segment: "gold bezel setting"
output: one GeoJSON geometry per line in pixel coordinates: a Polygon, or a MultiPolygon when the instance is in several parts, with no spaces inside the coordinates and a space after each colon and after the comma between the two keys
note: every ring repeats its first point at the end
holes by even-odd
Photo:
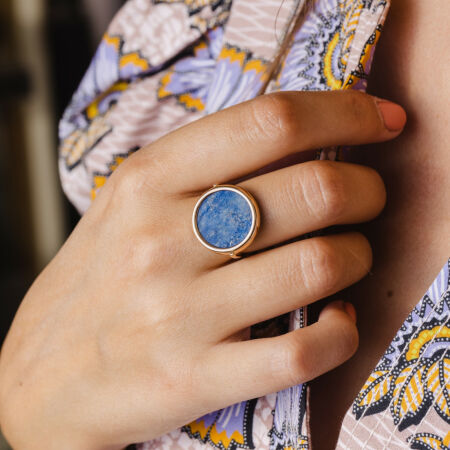
{"type": "Polygon", "coordinates": [[[248,191],[238,186],[225,184],[223,185],[215,185],[211,188],[202,194],[195,205],[192,217],[192,222],[194,233],[202,245],[215,253],[227,255],[235,259],[241,258],[241,253],[251,245],[255,238],[260,226],[260,213],[258,205],[255,199],[248,191]],[[226,248],[219,248],[212,245],[205,240],[198,229],[197,218],[199,207],[206,198],[215,192],[221,191],[228,190],[239,194],[245,199],[250,208],[252,216],[252,223],[249,231],[244,239],[238,244],[232,247],[226,248]]]}

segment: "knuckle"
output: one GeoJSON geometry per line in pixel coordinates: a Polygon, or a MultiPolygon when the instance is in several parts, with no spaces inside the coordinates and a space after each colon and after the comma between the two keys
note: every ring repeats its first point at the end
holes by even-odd
{"type": "Polygon", "coordinates": [[[141,159],[137,154],[134,154],[129,157],[114,173],[111,177],[112,185],[114,192],[114,196],[124,197],[127,199],[132,198],[142,190],[142,187],[147,178],[146,174],[142,168],[141,159]]]}
{"type": "Polygon", "coordinates": [[[297,252],[290,252],[290,254],[286,255],[282,265],[275,264],[269,266],[274,273],[273,280],[274,278],[274,286],[278,291],[289,295],[296,286],[302,285],[303,275],[301,272],[301,255],[297,252]]]}
{"type": "Polygon", "coordinates": [[[170,234],[166,234],[154,232],[150,236],[145,233],[139,233],[131,238],[131,242],[127,242],[125,250],[125,257],[127,262],[125,266],[134,273],[138,273],[151,274],[165,269],[173,257],[174,239],[170,234]]]}
{"type": "Polygon", "coordinates": [[[150,152],[150,148],[144,148],[139,151],[132,154],[117,168],[111,177],[113,181],[112,186],[115,197],[122,198],[129,201],[130,199],[142,196],[143,192],[151,193],[152,195],[165,193],[163,188],[167,183],[167,178],[168,165],[165,159],[161,152],[150,152]]]}
{"type": "Polygon", "coordinates": [[[374,108],[373,102],[368,95],[360,91],[350,90],[344,94],[346,111],[347,109],[349,116],[352,123],[354,123],[358,129],[367,130],[371,121],[367,120],[373,117],[372,112],[373,114],[374,108]]]}
{"type": "Polygon", "coordinates": [[[304,261],[306,261],[306,266],[303,271],[304,284],[309,291],[317,294],[318,290],[321,294],[334,292],[339,284],[342,276],[343,266],[341,256],[329,238],[315,238],[310,240],[307,252],[304,252],[304,261]]]}
{"type": "Polygon", "coordinates": [[[337,165],[327,161],[315,162],[310,164],[311,169],[309,177],[305,177],[303,184],[304,198],[310,209],[312,214],[320,220],[333,221],[338,221],[345,212],[349,201],[348,194],[346,188],[346,182],[342,174],[337,165]]]}
{"type": "Polygon", "coordinates": [[[298,124],[295,118],[295,105],[290,95],[282,93],[267,94],[256,98],[251,104],[252,111],[251,120],[255,134],[262,135],[271,141],[278,143],[279,139],[287,140],[292,139],[297,135],[298,129],[298,124]]]}
{"type": "Polygon", "coordinates": [[[312,359],[310,354],[310,350],[303,340],[297,335],[293,335],[293,338],[289,340],[289,344],[285,348],[286,372],[290,378],[288,381],[290,385],[294,386],[310,379],[314,371],[312,359]]]}

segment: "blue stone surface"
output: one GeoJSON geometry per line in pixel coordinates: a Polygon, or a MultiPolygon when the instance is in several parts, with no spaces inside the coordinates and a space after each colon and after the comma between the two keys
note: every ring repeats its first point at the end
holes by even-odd
{"type": "Polygon", "coordinates": [[[198,230],[205,241],[212,246],[222,249],[231,248],[243,242],[252,228],[252,210],[246,199],[238,193],[230,190],[221,190],[212,193],[203,200],[197,211],[197,226],[198,230]]]}

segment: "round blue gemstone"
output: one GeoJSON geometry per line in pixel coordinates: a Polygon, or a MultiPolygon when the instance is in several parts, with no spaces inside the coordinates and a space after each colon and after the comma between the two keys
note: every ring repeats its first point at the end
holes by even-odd
{"type": "Polygon", "coordinates": [[[197,214],[197,227],[199,232],[205,241],[211,246],[222,249],[232,248],[243,242],[248,235],[252,227],[253,221],[251,208],[248,202],[242,195],[237,192],[229,190],[220,190],[212,193],[203,200],[198,209],[197,214]]]}

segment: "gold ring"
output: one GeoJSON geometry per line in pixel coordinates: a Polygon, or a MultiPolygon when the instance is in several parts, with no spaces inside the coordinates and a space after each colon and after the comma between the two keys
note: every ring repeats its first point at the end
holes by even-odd
{"type": "Polygon", "coordinates": [[[255,238],[260,226],[260,213],[258,205],[253,196],[243,188],[232,185],[215,185],[200,197],[195,206],[192,217],[193,229],[196,236],[203,246],[216,253],[224,254],[236,259],[241,258],[241,253],[251,245],[255,238]]]}

